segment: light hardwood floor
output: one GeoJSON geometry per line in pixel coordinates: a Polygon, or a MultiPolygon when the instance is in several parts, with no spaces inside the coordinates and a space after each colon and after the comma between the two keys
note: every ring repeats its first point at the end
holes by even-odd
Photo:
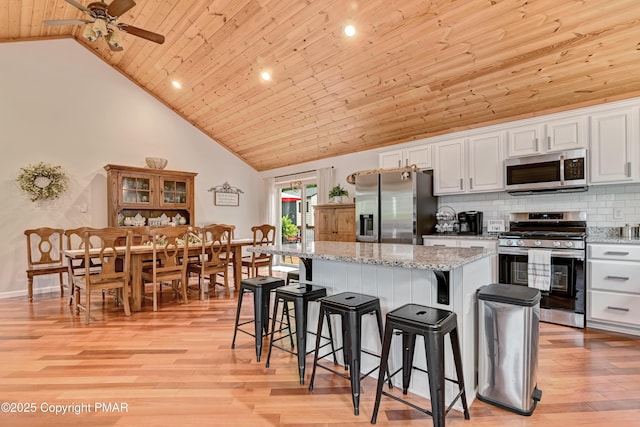
{"type": "MultiPolygon", "coordinates": [[[[299,384],[294,356],[274,349],[270,368],[265,368],[266,348],[261,363],[256,363],[253,338],[240,333],[235,351],[230,348],[237,296],[225,297],[222,290],[206,301],[198,301],[195,291],[189,304],[174,303],[166,290],[160,310],[154,313],[149,308],[126,318],[120,308],[108,296],[105,303],[95,298],[92,323],[86,327],[58,294],[37,295],[30,305],[26,297],[0,300],[0,401],[13,403],[12,410],[35,409],[30,413],[0,411],[0,426],[325,426],[370,425],[375,383],[371,378],[363,381],[360,415],[354,417],[347,381],[319,370],[313,394],[299,384]],[[44,410],[54,410],[56,404],[73,412],[55,415],[44,410]],[[107,404],[117,404],[120,412],[108,409],[107,404]]],[[[538,386],[543,392],[542,399],[532,417],[524,417],[476,400],[470,408],[471,420],[465,421],[460,413],[453,411],[446,418],[447,426],[640,426],[640,338],[589,330],[580,330],[541,323],[538,386]]],[[[430,418],[397,402],[383,398],[377,426],[431,426],[430,418]]],[[[243,313],[250,314],[251,303],[243,313]]]]}

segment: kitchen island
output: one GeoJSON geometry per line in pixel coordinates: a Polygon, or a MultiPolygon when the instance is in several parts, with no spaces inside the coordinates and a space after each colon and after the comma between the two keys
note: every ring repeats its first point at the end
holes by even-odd
{"type": "MultiPolygon", "coordinates": [[[[305,244],[280,245],[251,248],[247,250],[300,258],[300,282],[327,287],[329,294],[350,291],[379,297],[383,314],[407,303],[415,303],[452,311],[457,314],[465,384],[469,406],[475,398],[477,362],[476,349],[476,292],[478,288],[491,283],[491,255],[495,254],[494,250],[481,248],[429,247],[404,244],[386,244],[355,242],[332,242],[318,241],[305,244]]],[[[364,319],[362,334],[362,348],[380,354],[380,346],[375,319],[364,319]]],[[[426,374],[414,370],[410,391],[421,396],[430,396],[426,374]]],[[[394,339],[390,360],[392,371],[400,366],[401,356],[401,339],[394,339]]],[[[414,365],[426,370],[426,362],[421,338],[417,340],[414,365]]],[[[448,378],[456,378],[450,346],[447,339],[446,352],[446,374],[448,378]]],[[[377,359],[363,353],[362,366],[363,373],[378,364],[377,359]]],[[[317,320],[318,308],[314,306],[310,311],[309,325],[312,331],[317,320]]],[[[447,382],[446,387],[447,403],[455,396],[454,384],[447,382]]],[[[400,387],[400,374],[393,379],[400,387]]],[[[459,401],[455,406],[460,409],[459,401]]]]}

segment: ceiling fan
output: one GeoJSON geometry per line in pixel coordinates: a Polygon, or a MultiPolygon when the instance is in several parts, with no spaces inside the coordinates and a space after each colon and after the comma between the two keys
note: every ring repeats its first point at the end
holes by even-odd
{"type": "Polygon", "coordinates": [[[122,51],[121,37],[117,29],[159,44],[164,43],[164,36],[153,32],[124,23],[117,23],[118,18],[137,4],[132,0],[114,0],[108,5],[102,1],[89,3],[86,7],[75,0],[64,0],[68,3],[77,8],[90,17],[90,19],[73,19],[51,20],[44,20],[44,24],[56,26],[61,25],[87,24],[83,31],[83,35],[88,41],[92,42],[103,36],[107,41],[111,50],[116,51],[122,51]]]}

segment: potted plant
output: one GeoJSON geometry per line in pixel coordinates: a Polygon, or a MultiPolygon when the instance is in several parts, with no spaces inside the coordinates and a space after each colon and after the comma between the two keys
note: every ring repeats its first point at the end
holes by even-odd
{"type": "Polygon", "coordinates": [[[349,194],[347,190],[343,188],[338,184],[330,190],[329,195],[331,202],[336,203],[342,203],[344,199],[342,198],[348,197],[349,194]]]}

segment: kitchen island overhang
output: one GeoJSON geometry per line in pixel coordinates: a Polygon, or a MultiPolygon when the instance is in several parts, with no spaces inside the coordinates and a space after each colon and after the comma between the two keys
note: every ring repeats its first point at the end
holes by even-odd
{"type": "MultiPolygon", "coordinates": [[[[477,367],[476,342],[477,302],[476,293],[478,288],[491,283],[491,256],[495,254],[495,250],[479,248],[431,247],[397,244],[350,242],[329,242],[320,241],[304,244],[293,244],[248,248],[253,251],[300,258],[300,274],[301,282],[327,287],[329,294],[350,291],[376,296],[380,299],[383,316],[388,312],[407,303],[414,303],[452,311],[457,314],[466,393],[470,405],[475,398],[477,367]]],[[[375,323],[364,322],[362,332],[363,348],[379,354],[380,344],[375,323]]],[[[415,370],[409,391],[428,398],[429,392],[427,376],[415,370]]],[[[393,370],[401,365],[401,340],[395,339],[389,361],[393,370]]],[[[446,377],[456,378],[450,346],[447,339],[446,352],[446,377]]],[[[417,344],[414,365],[426,370],[424,347],[417,344]]],[[[379,360],[363,354],[363,369],[377,365],[379,360]]],[[[446,399],[452,399],[455,395],[454,384],[447,382],[446,399]]],[[[310,310],[310,330],[317,319],[317,306],[310,310]]]]}

